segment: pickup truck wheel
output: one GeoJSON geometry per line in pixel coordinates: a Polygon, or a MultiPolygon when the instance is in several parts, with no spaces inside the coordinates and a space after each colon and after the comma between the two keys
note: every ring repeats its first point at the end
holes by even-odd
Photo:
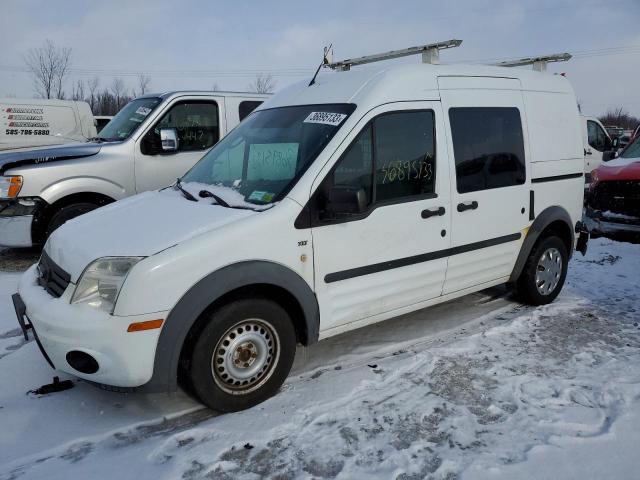
{"type": "Polygon", "coordinates": [[[190,366],[189,379],[195,393],[204,404],[217,411],[228,412],[243,410],[260,403],[275,394],[288,375],[294,360],[296,345],[296,335],[291,319],[285,310],[274,302],[264,299],[241,299],[228,304],[217,310],[201,333],[193,348],[190,366]]]}
{"type": "Polygon", "coordinates": [[[46,233],[46,238],[48,238],[53,232],[67,221],[93,210],[99,207],[99,205],[87,202],[81,202],[68,205],[57,211],[52,217],[48,225],[46,233]]]}
{"type": "Polygon", "coordinates": [[[535,245],[526,262],[517,284],[518,291],[524,302],[533,305],[541,305],[551,303],[560,293],[566,278],[568,262],[568,254],[565,244],[558,236],[548,236],[535,245]]]}

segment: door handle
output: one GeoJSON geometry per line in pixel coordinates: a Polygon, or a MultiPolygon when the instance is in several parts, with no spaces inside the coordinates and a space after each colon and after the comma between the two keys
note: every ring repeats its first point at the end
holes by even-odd
{"type": "Polygon", "coordinates": [[[421,212],[421,216],[424,220],[433,216],[443,216],[445,213],[445,208],[443,207],[438,207],[437,209],[433,209],[433,210],[426,209],[421,212]]]}
{"type": "Polygon", "coordinates": [[[478,208],[478,203],[477,201],[473,201],[469,203],[459,203],[457,206],[457,211],[459,212],[463,212],[467,210],[474,210],[478,208]]]}
{"type": "Polygon", "coordinates": [[[585,150],[585,156],[588,155],[592,155],[592,151],[590,150],[585,150]]]}

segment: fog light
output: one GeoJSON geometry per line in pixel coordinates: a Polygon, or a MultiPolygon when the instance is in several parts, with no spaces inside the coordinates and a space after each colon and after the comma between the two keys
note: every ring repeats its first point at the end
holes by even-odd
{"type": "Polygon", "coordinates": [[[67,363],[73,368],[81,373],[86,374],[93,374],[97,372],[99,368],[98,362],[90,355],[84,352],[80,351],[71,351],[67,353],[66,358],[67,363]]]}

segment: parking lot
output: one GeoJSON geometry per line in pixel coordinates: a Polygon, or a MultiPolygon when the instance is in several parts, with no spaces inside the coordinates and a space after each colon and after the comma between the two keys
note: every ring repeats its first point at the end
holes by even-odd
{"type": "Polygon", "coordinates": [[[51,381],[52,374],[33,341],[23,341],[8,297],[15,289],[18,273],[2,272],[0,280],[0,478],[93,478],[107,471],[113,476],[124,474],[141,478],[428,478],[633,478],[636,469],[634,448],[640,425],[640,328],[638,324],[640,286],[636,280],[640,262],[637,245],[602,239],[592,241],[587,257],[573,256],[567,287],[553,305],[537,308],[521,306],[503,289],[493,289],[375,326],[345,334],[299,351],[294,371],[276,397],[246,412],[216,416],[182,392],[173,396],[112,393],[74,379],[74,389],[41,397],[27,392],[51,381]]]}

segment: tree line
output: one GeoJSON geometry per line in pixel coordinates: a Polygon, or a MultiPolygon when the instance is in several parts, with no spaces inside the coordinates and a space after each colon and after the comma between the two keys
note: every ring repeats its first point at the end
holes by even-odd
{"type": "MultiPolygon", "coordinates": [[[[72,63],[72,48],[57,46],[47,39],[42,46],[30,49],[24,57],[24,63],[32,78],[35,93],[37,97],[49,99],[68,99],[78,101],[85,101],[89,104],[94,115],[114,115],[133,98],[149,93],[151,84],[151,78],[142,72],[136,76],[136,87],[128,89],[121,78],[115,77],[108,85],[101,85],[101,79],[96,76],[87,81],[79,79],[71,83],[70,88],[64,88],[69,82],[70,70],[72,63]]],[[[259,93],[273,93],[276,83],[272,75],[258,74],[254,80],[247,86],[247,91],[259,93]]],[[[213,83],[211,90],[219,90],[217,83],[213,83]]]]}

